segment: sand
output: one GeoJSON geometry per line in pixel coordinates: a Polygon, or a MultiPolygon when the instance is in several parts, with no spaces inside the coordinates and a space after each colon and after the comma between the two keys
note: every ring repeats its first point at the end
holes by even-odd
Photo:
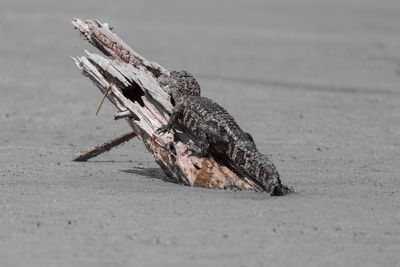
{"type": "Polygon", "coordinates": [[[400,88],[400,1],[327,1],[310,0],[264,1],[119,1],[119,5],[98,1],[20,1],[2,0],[0,4],[0,209],[0,266],[359,266],[400,266],[400,88]],[[122,121],[113,122],[113,107],[107,102],[98,116],[94,115],[100,95],[97,89],[78,72],[69,56],[80,56],[85,48],[97,52],[79,37],[70,24],[73,17],[99,19],[110,23],[124,40],[140,53],[170,69],[186,69],[198,77],[204,95],[217,101],[232,113],[242,127],[252,134],[260,150],[271,155],[285,183],[294,187],[296,193],[286,197],[273,198],[261,193],[216,191],[189,187],[162,181],[163,173],[138,139],[85,163],[70,162],[74,155],[79,150],[125,132],[130,128],[122,121]]]}

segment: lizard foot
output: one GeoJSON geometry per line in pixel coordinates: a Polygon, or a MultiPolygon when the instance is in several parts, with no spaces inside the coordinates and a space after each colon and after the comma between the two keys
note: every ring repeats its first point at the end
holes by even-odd
{"type": "Polygon", "coordinates": [[[154,133],[157,135],[161,135],[167,133],[165,132],[169,132],[170,128],[170,127],[167,126],[169,125],[165,125],[157,129],[154,133]]]}

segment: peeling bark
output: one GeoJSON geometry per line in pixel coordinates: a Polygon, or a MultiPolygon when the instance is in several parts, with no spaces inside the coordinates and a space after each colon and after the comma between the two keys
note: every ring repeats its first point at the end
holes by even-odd
{"type": "Polygon", "coordinates": [[[143,141],[146,147],[171,181],[191,186],[197,186],[216,189],[245,190],[263,191],[263,187],[248,177],[240,176],[228,167],[210,156],[200,158],[191,154],[188,143],[189,137],[183,131],[175,136],[171,132],[163,135],[155,135],[154,132],[161,126],[166,124],[173,109],[170,96],[160,85],[157,79],[160,75],[168,75],[169,71],[157,63],[145,59],[126,44],[114,33],[106,23],[102,24],[98,21],[75,19],[72,23],[89,42],[105,54],[108,58],[87,52],[85,56],[74,58],[76,64],[83,74],[89,78],[99,89],[102,94],[117,108],[117,112],[114,116],[115,119],[125,118],[135,134],[143,141]]]}

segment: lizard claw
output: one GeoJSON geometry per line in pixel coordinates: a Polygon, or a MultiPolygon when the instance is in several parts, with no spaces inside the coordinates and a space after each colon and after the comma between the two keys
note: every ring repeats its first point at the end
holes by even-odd
{"type": "Polygon", "coordinates": [[[155,131],[155,134],[160,135],[164,134],[169,131],[169,127],[166,125],[163,126],[159,128],[155,131]]]}

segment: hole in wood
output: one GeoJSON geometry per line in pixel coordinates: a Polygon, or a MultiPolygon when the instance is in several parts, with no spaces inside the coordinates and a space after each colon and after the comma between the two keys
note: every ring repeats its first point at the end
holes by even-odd
{"type": "Polygon", "coordinates": [[[176,156],[177,155],[176,150],[174,146],[173,142],[170,142],[168,145],[170,151],[173,156],[176,156]]]}
{"type": "Polygon", "coordinates": [[[122,91],[122,92],[125,97],[133,102],[135,102],[139,103],[139,105],[143,107],[144,105],[144,101],[143,103],[142,96],[146,95],[144,93],[138,84],[134,83],[132,83],[132,85],[128,87],[123,88],[122,91]]]}

